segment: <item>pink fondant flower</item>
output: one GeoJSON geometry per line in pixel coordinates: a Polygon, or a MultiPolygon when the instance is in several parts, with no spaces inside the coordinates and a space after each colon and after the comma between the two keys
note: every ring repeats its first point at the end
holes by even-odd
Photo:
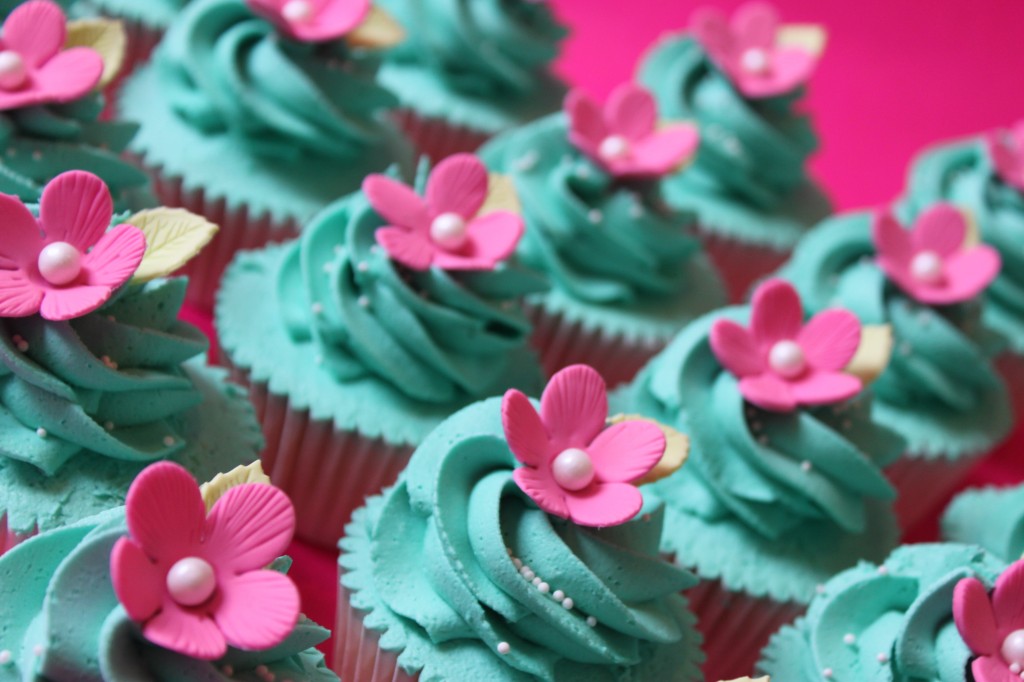
{"type": "Polygon", "coordinates": [[[502,405],[503,426],[512,454],[524,465],[513,472],[514,481],[546,512],[586,526],[603,527],[621,524],[633,518],[642,506],[643,496],[632,482],[641,478],[657,464],[665,451],[666,443],[662,430],[652,422],[634,420],[621,422],[606,428],[608,405],[604,381],[594,369],[584,365],[573,365],[555,374],[543,393],[539,415],[525,395],[515,389],[506,392],[502,405]]]}
{"type": "Polygon", "coordinates": [[[957,583],[953,596],[953,617],[960,635],[971,651],[978,656],[971,664],[974,682],[1007,682],[1019,680],[1024,667],[1024,561],[1017,561],[1001,574],[990,597],[982,583],[977,578],[964,578],[957,583]]]}
{"type": "Polygon", "coordinates": [[[877,254],[877,262],[886,275],[911,297],[925,304],[950,304],[969,300],[983,291],[999,273],[1001,263],[999,252],[984,244],[969,246],[965,243],[968,232],[967,217],[960,211],[950,204],[937,204],[920,214],[911,230],[905,230],[889,212],[876,213],[872,227],[873,239],[877,254]]]}
{"type": "Polygon", "coordinates": [[[699,135],[696,127],[685,122],[658,127],[657,108],[654,98],[644,89],[632,83],[625,83],[615,88],[603,109],[581,90],[573,90],[566,97],[565,110],[569,120],[569,139],[578,148],[596,161],[613,176],[639,178],[663,176],[681,167],[695,152],[699,143],[699,135]]]}
{"type": "Polygon", "coordinates": [[[478,216],[487,198],[489,179],[484,165],[472,154],[458,154],[441,161],[427,179],[425,197],[420,198],[413,189],[385,175],[371,175],[363,181],[363,190],[372,206],[389,224],[377,230],[374,237],[393,259],[415,270],[425,270],[432,266],[448,270],[489,270],[513,253],[523,233],[524,226],[521,217],[509,211],[494,211],[478,216]]]}
{"type": "Polygon", "coordinates": [[[4,22],[0,39],[0,111],[45,103],[73,101],[88,93],[100,80],[104,67],[102,58],[95,50],[85,47],[64,48],[67,32],[65,15],[59,6],[49,0],[31,0],[14,9],[4,22]]]}
{"type": "Polygon", "coordinates": [[[113,214],[112,198],[106,186],[97,176],[81,171],[70,171],[57,176],[43,190],[40,203],[39,219],[35,218],[16,196],[0,194],[0,218],[3,234],[0,244],[0,317],[23,317],[38,313],[49,320],[65,320],[79,317],[98,308],[136,272],[146,250],[144,232],[133,226],[124,224],[107,231],[113,214]]]}
{"type": "Polygon", "coordinates": [[[842,371],[855,355],[861,341],[861,324],[851,312],[841,309],[824,310],[804,324],[802,304],[794,287],[783,280],[771,279],[760,285],[753,295],[749,329],[727,319],[717,320],[711,328],[710,342],[713,353],[722,365],[739,379],[739,390],[747,401],[767,410],[783,412],[795,410],[799,405],[822,405],[849,399],[862,389],[861,380],[842,371]]]}
{"type": "Polygon", "coordinates": [[[224,656],[228,645],[245,650],[264,650],[280,644],[295,627],[299,614],[299,595],[289,577],[265,567],[285,551],[294,533],[295,519],[293,507],[286,495],[275,487],[258,482],[233,486],[214,504],[208,515],[197,483],[184,468],[168,461],[148,466],[131,485],[125,505],[129,536],[118,539],[111,554],[111,574],[114,590],[129,617],[141,624],[144,637],[158,645],[198,659],[213,660],[224,656]]]}
{"type": "Polygon", "coordinates": [[[716,8],[701,8],[692,15],[690,30],[712,60],[732,81],[741,93],[752,98],[768,97],[790,91],[808,80],[815,69],[819,56],[805,49],[780,45],[778,39],[779,20],[775,7],[765,3],[749,3],[737,9],[730,20],[716,8]]]}
{"type": "Polygon", "coordinates": [[[985,141],[992,164],[1000,179],[1005,183],[1024,193],[1024,120],[1018,122],[1009,130],[992,132],[985,136],[985,141]]]}
{"type": "Polygon", "coordinates": [[[313,42],[322,42],[340,38],[361,24],[366,18],[370,10],[370,0],[248,0],[250,7],[258,13],[266,17],[288,35],[300,41],[313,42]]]}

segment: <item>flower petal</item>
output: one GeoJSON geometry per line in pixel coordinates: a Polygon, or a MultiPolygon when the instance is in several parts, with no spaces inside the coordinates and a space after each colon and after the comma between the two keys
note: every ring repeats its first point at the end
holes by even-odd
{"type": "Polygon", "coordinates": [[[817,55],[798,48],[777,48],[770,53],[771,67],[765,73],[753,72],[738,68],[733,75],[740,91],[749,98],[769,97],[790,91],[810,79],[817,66],[819,59],[817,55]]]}
{"type": "Polygon", "coordinates": [[[21,200],[17,196],[0,193],[0,220],[3,226],[3,239],[0,239],[0,268],[25,267],[36,263],[39,253],[45,245],[39,226],[35,218],[21,200]]]}
{"type": "Polygon", "coordinates": [[[979,245],[967,251],[962,251],[948,258],[945,263],[945,282],[939,287],[930,287],[922,291],[920,300],[928,303],[945,304],[967,301],[979,295],[998,276],[1001,266],[1000,253],[988,245],[979,245]]]}
{"type": "Polygon", "coordinates": [[[766,49],[775,46],[779,20],[778,13],[772,5],[764,2],[750,2],[740,6],[734,13],[731,22],[731,28],[736,39],[743,49],[756,48],[766,49]]]}
{"type": "Polygon", "coordinates": [[[172,562],[189,555],[198,547],[203,535],[206,517],[205,508],[197,483],[183,467],[171,462],[159,462],[144,469],[136,478],[129,489],[126,500],[126,517],[129,533],[149,557],[161,562],[172,562]]]}
{"type": "Polygon", "coordinates": [[[45,232],[48,242],[59,241],[68,242],[83,252],[94,246],[107,230],[113,214],[113,202],[107,186],[99,177],[85,171],[69,171],[59,175],[47,184],[42,193],[40,201],[40,224],[45,232]]]}
{"type": "Polygon", "coordinates": [[[555,453],[551,452],[547,433],[539,415],[528,398],[518,390],[510,389],[504,394],[501,410],[503,428],[510,450],[519,462],[535,467],[546,466],[549,458],[555,453]]]}
{"type": "Polygon", "coordinates": [[[998,635],[996,618],[987,591],[982,583],[977,578],[964,578],[956,584],[953,596],[953,615],[956,626],[965,643],[975,654],[988,655],[997,654],[1001,645],[998,635]]]}
{"type": "Polygon", "coordinates": [[[261,483],[248,483],[231,488],[214,504],[208,515],[204,554],[220,571],[229,570],[237,574],[262,568],[284,553],[292,539],[295,528],[295,514],[293,506],[286,494],[274,486],[261,483]]]}
{"type": "Polygon", "coordinates": [[[666,444],[664,433],[655,423],[641,420],[627,420],[613,425],[601,432],[587,449],[594,467],[596,479],[601,482],[632,482],[646,475],[660,460],[665,452],[666,444]]]}
{"type": "Polygon", "coordinates": [[[554,480],[549,471],[525,466],[513,470],[513,478],[519,487],[545,512],[561,518],[569,518],[569,512],[565,499],[565,492],[554,480]]]}
{"type": "Polygon", "coordinates": [[[3,41],[5,49],[14,50],[26,60],[28,66],[36,67],[50,59],[59,52],[64,45],[66,37],[66,18],[60,6],[53,2],[45,0],[34,0],[22,4],[13,10],[3,24],[3,41]]]}
{"type": "Polygon", "coordinates": [[[257,570],[235,577],[221,583],[221,600],[213,616],[227,642],[233,647],[245,650],[264,650],[276,646],[285,640],[295,627],[300,613],[300,600],[297,588],[288,576],[271,570],[257,570]]]}
{"type": "Polygon", "coordinates": [[[657,106],[653,97],[647,90],[631,82],[626,82],[617,87],[611,94],[605,108],[605,120],[610,134],[623,136],[632,141],[639,141],[645,139],[654,132],[658,117],[657,106]]]}
{"type": "Polygon", "coordinates": [[[722,68],[732,60],[731,56],[735,49],[735,39],[725,15],[718,8],[702,7],[693,12],[689,26],[690,31],[709,55],[722,68]]]}
{"type": "Polygon", "coordinates": [[[794,287],[788,282],[778,279],[770,279],[759,286],[753,295],[750,328],[753,339],[763,352],[767,352],[775,342],[785,340],[795,340],[801,331],[803,320],[803,311],[800,298],[794,287]]]}
{"type": "MultiPolygon", "coordinates": [[[[680,123],[663,128],[634,144],[629,156],[617,161],[625,167],[618,175],[648,177],[658,177],[675,171],[696,153],[700,137],[697,129],[694,125],[680,123]]],[[[614,162],[611,171],[616,172],[614,162]]]]}
{"type": "Polygon", "coordinates": [[[26,317],[39,312],[45,291],[36,285],[21,270],[0,270],[0,317],[26,317]]]}
{"type": "Polygon", "coordinates": [[[505,211],[496,211],[475,219],[467,226],[467,241],[457,254],[438,249],[434,262],[438,267],[448,270],[492,270],[500,262],[511,256],[523,235],[524,227],[522,219],[516,214],[505,211]]]}
{"type": "Polygon", "coordinates": [[[984,138],[990,160],[1000,179],[1004,182],[1020,190],[1024,190],[1024,155],[1019,145],[1014,143],[1009,133],[998,131],[989,133],[984,138]]]}
{"type": "Polygon", "coordinates": [[[89,285],[101,285],[117,289],[134,275],[146,252],[146,241],[144,233],[139,229],[130,225],[119,225],[102,236],[90,252],[83,257],[82,264],[89,285]]]}
{"type": "Polygon", "coordinates": [[[971,663],[971,669],[973,678],[973,682],[1018,682],[1021,678],[1010,671],[1008,666],[1002,659],[1000,655],[978,657],[971,663]]]}
{"type": "Polygon", "coordinates": [[[46,287],[39,314],[45,319],[57,321],[74,319],[94,311],[103,305],[113,295],[113,289],[107,285],[92,286],[46,287]]]}
{"type": "Polygon", "coordinates": [[[859,378],[852,375],[839,372],[819,371],[814,371],[790,384],[790,391],[798,404],[807,405],[820,405],[831,404],[852,398],[862,390],[863,386],[859,378]]]}
{"type": "Polygon", "coordinates": [[[1012,564],[997,578],[991,599],[992,609],[1000,636],[1004,637],[1014,630],[1024,629],[1024,599],[1020,598],[1024,590],[1024,561],[1018,560],[1012,564]]]}
{"type": "Polygon", "coordinates": [[[935,252],[944,258],[951,256],[963,248],[967,229],[966,218],[962,212],[951,204],[939,203],[927,209],[915,220],[911,235],[911,239],[915,253],[926,250],[935,252]]]}
{"type": "Polygon", "coordinates": [[[161,607],[166,589],[166,572],[162,571],[134,540],[123,536],[116,543],[111,553],[110,564],[111,581],[117,598],[131,619],[137,622],[142,622],[153,616],[161,607]]]}
{"type": "Polygon", "coordinates": [[[165,600],[163,609],[143,625],[143,635],[150,641],[160,646],[200,660],[215,660],[224,656],[227,650],[227,643],[217,624],[204,611],[183,609],[169,599],[165,600]]]}
{"type": "Polygon", "coordinates": [[[314,18],[309,21],[295,22],[289,25],[291,33],[298,39],[313,42],[320,42],[339,38],[350,32],[364,21],[370,9],[369,0],[348,0],[341,2],[337,1],[322,3],[322,8],[317,11],[314,18]]]}
{"type": "Polygon", "coordinates": [[[854,314],[844,309],[829,309],[815,315],[802,329],[796,339],[811,367],[816,369],[838,371],[846,367],[857,352],[861,339],[861,324],[854,314]]]}
{"type": "Polygon", "coordinates": [[[481,161],[473,154],[456,154],[441,161],[430,174],[426,187],[426,197],[429,213],[433,217],[446,213],[453,213],[468,220],[474,217],[480,209],[486,199],[489,181],[487,170],[481,161]]]}
{"type": "Polygon", "coordinates": [[[580,493],[568,493],[566,499],[570,520],[579,525],[602,528],[619,525],[634,518],[643,506],[643,496],[635,486],[627,483],[615,482],[611,483],[594,483],[580,493]]]}
{"type": "Polygon", "coordinates": [[[63,103],[77,100],[92,90],[100,81],[104,68],[103,58],[94,50],[86,47],[75,47],[59,53],[33,74],[33,86],[41,95],[40,101],[57,102],[63,103]]]}
{"type": "Polygon", "coordinates": [[[797,403],[790,389],[790,385],[772,374],[766,373],[759,376],[742,378],[739,384],[739,389],[741,393],[748,402],[767,410],[779,412],[788,412],[796,409],[797,403]]]}
{"type": "Polygon", "coordinates": [[[604,120],[603,110],[584,92],[578,88],[569,92],[566,97],[564,107],[569,123],[569,139],[577,147],[589,155],[596,156],[600,145],[609,133],[604,120]]]}
{"type": "Polygon", "coordinates": [[[436,252],[436,248],[423,233],[410,231],[396,227],[385,227],[375,230],[375,239],[380,246],[385,249],[392,259],[412,269],[420,271],[426,270],[430,267],[436,252]]]}
{"type": "Polygon", "coordinates": [[[887,211],[878,211],[873,214],[871,227],[873,244],[880,260],[887,261],[897,268],[907,268],[914,255],[914,248],[912,244],[910,232],[904,229],[892,214],[887,211]]]}
{"type": "Polygon", "coordinates": [[[419,231],[426,234],[429,228],[429,215],[424,201],[412,188],[385,175],[373,174],[363,180],[362,189],[374,210],[392,226],[419,231]]]}
{"type": "Polygon", "coordinates": [[[573,365],[557,372],[551,379],[544,391],[541,400],[541,417],[551,441],[553,454],[568,448],[586,448],[604,428],[608,412],[608,402],[605,382],[597,371],[586,365],[573,365]]]}
{"type": "Polygon", "coordinates": [[[713,352],[720,363],[729,371],[737,377],[755,376],[759,375],[765,371],[764,355],[760,350],[747,329],[731,320],[719,319],[713,324],[710,334],[710,344],[713,352]]]}

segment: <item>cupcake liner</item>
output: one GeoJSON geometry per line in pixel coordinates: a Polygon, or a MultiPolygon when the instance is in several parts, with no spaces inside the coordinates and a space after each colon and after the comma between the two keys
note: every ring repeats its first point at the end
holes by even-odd
{"type": "Polygon", "coordinates": [[[730,302],[739,303],[746,301],[748,294],[758,280],[777,270],[788,259],[789,252],[752,244],[745,244],[697,226],[696,235],[725,284],[730,302]]]}
{"type": "Polygon", "coordinates": [[[983,458],[984,452],[953,459],[935,458],[929,459],[921,458],[908,453],[884,470],[897,492],[894,508],[901,529],[905,532],[914,528],[926,518],[938,511],[937,507],[945,502],[970,471],[983,458]]]}
{"type": "Polygon", "coordinates": [[[398,666],[398,657],[395,652],[385,651],[379,648],[380,633],[364,626],[364,613],[350,605],[350,593],[339,580],[337,619],[334,634],[334,646],[333,669],[341,680],[351,680],[361,682],[414,682],[420,675],[410,676],[398,666]]]}
{"type": "Polygon", "coordinates": [[[264,470],[274,483],[292,499],[296,514],[296,535],[307,542],[333,549],[343,534],[352,512],[362,505],[366,496],[377,493],[394,482],[411,457],[412,447],[391,445],[379,438],[367,438],[356,432],[336,429],[334,420],[310,418],[309,409],[294,409],[287,396],[279,396],[270,391],[266,382],[252,382],[247,371],[231,367],[231,378],[247,387],[266,441],[261,458],[264,470]]]}
{"type": "Polygon", "coordinates": [[[587,364],[596,369],[603,377],[609,388],[631,380],[641,368],[664,347],[663,343],[646,342],[609,334],[600,328],[588,329],[579,321],[568,319],[562,313],[549,311],[539,304],[526,302],[524,309],[534,328],[530,343],[537,352],[545,373],[548,377],[565,367],[575,364],[587,364]]]}
{"type": "Polygon", "coordinates": [[[719,580],[706,580],[685,593],[690,603],[691,611],[697,616],[697,625],[704,639],[704,650],[707,658],[703,669],[705,680],[724,680],[744,677],[752,673],[761,651],[773,633],[794,620],[805,610],[805,606],[791,602],[778,602],[770,599],[727,590],[719,580]]]}
{"type": "Polygon", "coordinates": [[[474,152],[492,136],[488,134],[462,126],[453,125],[439,118],[422,118],[414,110],[402,108],[393,112],[395,122],[416,147],[418,154],[428,156],[433,164],[448,156],[462,152],[474,152]]]}
{"type": "Polygon", "coordinates": [[[21,534],[12,531],[8,528],[6,514],[0,516],[0,556],[9,551],[19,544],[27,540],[37,534],[35,531],[27,534],[21,534]]]}

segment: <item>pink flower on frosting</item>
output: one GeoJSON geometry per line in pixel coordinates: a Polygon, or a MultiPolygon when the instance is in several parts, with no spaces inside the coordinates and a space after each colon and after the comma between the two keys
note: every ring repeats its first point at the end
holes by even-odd
{"type": "Polygon", "coordinates": [[[808,80],[816,67],[819,55],[798,47],[781,45],[778,40],[779,26],[778,15],[774,7],[766,3],[749,3],[737,9],[730,20],[716,8],[702,8],[693,13],[690,30],[712,60],[732,81],[741,93],[752,98],[768,97],[790,91],[808,80]]]}
{"type": "Polygon", "coordinates": [[[515,389],[506,392],[502,405],[502,420],[509,447],[522,466],[513,471],[514,481],[546,512],[584,526],[604,527],[621,524],[633,518],[642,507],[643,497],[633,482],[641,478],[657,464],[665,451],[666,443],[662,430],[654,423],[635,420],[621,422],[606,428],[608,406],[605,383],[600,375],[588,365],[573,365],[555,374],[543,393],[539,415],[525,395],[515,389]]]}
{"type": "Polygon", "coordinates": [[[964,578],[957,583],[953,596],[953,612],[954,620],[961,637],[971,651],[978,656],[971,664],[974,682],[1008,682],[1021,679],[1019,675],[1024,669],[1024,561],[1017,561],[1001,574],[990,597],[981,581],[975,578],[964,578]]]}
{"type": "Polygon", "coordinates": [[[638,178],[659,177],[674,171],[686,163],[694,155],[699,143],[699,134],[695,126],[683,122],[659,127],[656,102],[649,92],[632,83],[625,83],[615,88],[603,109],[580,89],[573,90],[566,97],[565,110],[569,120],[569,140],[579,149],[596,161],[613,176],[638,178]]]}
{"type": "Polygon", "coordinates": [[[66,320],[82,316],[98,308],[135,273],[147,248],[143,231],[131,225],[120,225],[108,231],[113,213],[112,199],[106,186],[97,176],[81,171],[70,171],[57,176],[42,191],[38,220],[17,197],[0,193],[0,218],[3,234],[0,244],[0,317],[23,317],[38,313],[49,320],[66,320]]]}
{"type": "Polygon", "coordinates": [[[889,212],[880,212],[875,215],[872,227],[873,240],[877,253],[877,262],[886,275],[911,297],[925,304],[950,304],[969,300],[983,291],[999,273],[1001,262],[999,253],[989,245],[967,245],[969,227],[966,216],[951,204],[937,204],[921,214],[910,230],[904,229],[889,212]]]}
{"type": "Polygon", "coordinates": [[[115,593],[130,618],[141,624],[143,636],[157,645],[198,659],[213,660],[224,656],[228,645],[243,650],[264,650],[280,644],[295,627],[299,614],[299,595],[289,577],[265,567],[285,552],[294,532],[295,514],[288,497],[275,487],[258,482],[231,487],[207,512],[197,483],[184,468],[168,461],[148,466],[131,485],[125,505],[129,536],[117,540],[111,555],[111,574],[115,593]]]}
{"type": "Polygon", "coordinates": [[[67,32],[65,15],[59,6],[49,0],[31,0],[15,8],[4,22],[0,39],[0,110],[7,110],[45,103],[73,101],[86,94],[99,83],[104,67],[102,58],[95,50],[85,47],[64,48],[67,32]]]}
{"type": "Polygon", "coordinates": [[[370,10],[370,0],[247,0],[253,10],[269,19],[288,35],[300,41],[313,42],[322,42],[340,38],[353,30],[365,20],[370,10]]]}
{"type": "Polygon", "coordinates": [[[851,312],[841,309],[830,309],[817,314],[804,325],[802,303],[793,285],[778,279],[771,279],[759,286],[753,295],[749,329],[727,319],[716,320],[710,332],[710,345],[718,361],[740,380],[738,389],[747,401],[767,410],[782,412],[792,411],[800,405],[817,405],[833,403],[851,398],[863,388],[860,379],[842,371],[851,361],[860,345],[861,325],[851,312]]]}
{"type": "Polygon", "coordinates": [[[502,210],[479,214],[487,198],[489,181],[488,174],[482,163],[472,154],[457,154],[444,160],[432,171],[426,184],[425,197],[421,197],[411,188],[385,175],[371,175],[363,181],[363,190],[372,206],[389,224],[375,231],[376,240],[394,260],[414,270],[425,270],[433,266],[448,270],[490,270],[513,253],[523,233],[523,221],[517,214],[502,210]]]}
{"type": "Polygon", "coordinates": [[[985,140],[989,155],[994,168],[1002,181],[1024,193],[1024,119],[1015,124],[1011,130],[993,132],[986,135],[985,140]]]}

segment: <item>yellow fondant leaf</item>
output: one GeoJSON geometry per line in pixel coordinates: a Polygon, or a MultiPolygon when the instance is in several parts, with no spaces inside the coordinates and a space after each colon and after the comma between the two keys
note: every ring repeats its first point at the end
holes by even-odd
{"type": "Polygon", "coordinates": [[[145,255],[132,281],[141,282],[168,275],[178,270],[199,252],[216,234],[218,227],[201,216],[195,215],[184,209],[163,207],[139,212],[125,222],[142,230],[145,235],[147,246],[145,255]]]}
{"type": "Polygon", "coordinates": [[[981,241],[979,229],[973,212],[965,208],[959,209],[964,217],[966,229],[963,246],[964,249],[969,249],[979,245],[981,241]]]}
{"type": "Polygon", "coordinates": [[[861,342],[854,356],[844,371],[859,378],[865,386],[869,384],[879,377],[888,365],[891,356],[893,345],[892,329],[890,325],[866,325],[862,327],[861,342]]]}
{"type": "Polygon", "coordinates": [[[241,465],[228,472],[218,474],[208,482],[201,485],[200,491],[208,513],[216,501],[220,499],[228,490],[239,485],[251,483],[271,484],[270,478],[263,472],[261,464],[258,460],[248,465],[241,465]]]}
{"type": "Polygon", "coordinates": [[[792,24],[781,26],[778,30],[776,38],[778,46],[797,48],[817,57],[823,53],[827,43],[827,32],[823,26],[811,24],[792,24]]]}
{"type": "Polygon", "coordinates": [[[657,425],[665,435],[666,449],[658,463],[643,477],[634,483],[640,485],[654,482],[670,475],[682,467],[688,458],[690,447],[690,442],[688,437],[675,429],[655,420],[640,415],[630,414],[617,414],[608,419],[609,423],[614,424],[626,421],[645,421],[657,425]]]}
{"type": "Polygon", "coordinates": [[[404,29],[392,15],[380,7],[372,6],[365,20],[345,37],[350,46],[380,49],[392,47],[402,42],[405,38],[406,34],[404,29]]]}
{"type": "Polygon", "coordinates": [[[496,211],[507,211],[521,215],[521,205],[515,187],[513,179],[509,176],[490,172],[489,177],[488,194],[477,215],[484,215],[496,211]]]}
{"type": "Polygon", "coordinates": [[[127,44],[127,35],[122,22],[108,19],[93,18],[72,21],[68,22],[65,49],[75,47],[88,47],[98,52],[103,61],[104,67],[97,89],[102,89],[111,83],[120,71],[123,65],[127,44]]]}

